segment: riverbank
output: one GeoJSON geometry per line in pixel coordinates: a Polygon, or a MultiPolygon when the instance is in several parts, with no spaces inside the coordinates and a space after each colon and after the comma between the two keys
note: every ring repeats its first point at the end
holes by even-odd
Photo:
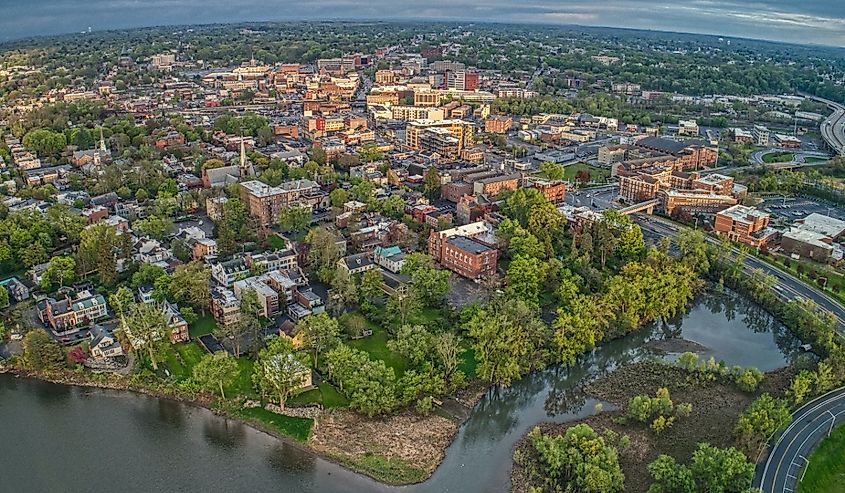
{"type": "MultiPolygon", "coordinates": [[[[468,415],[468,410],[478,402],[488,390],[488,386],[478,381],[472,382],[452,400],[453,408],[467,406],[466,413],[432,413],[425,417],[409,411],[379,418],[368,418],[347,410],[327,409],[316,418],[310,433],[304,441],[284,433],[270,421],[250,417],[229,403],[222,403],[208,395],[185,392],[170,386],[161,385],[154,388],[132,383],[128,377],[115,374],[95,374],[87,372],[38,372],[9,367],[0,367],[0,373],[62,385],[130,392],[205,409],[220,417],[240,423],[278,439],[286,444],[387,485],[400,486],[423,482],[430,477],[442,461],[460,426],[468,415]]],[[[273,415],[282,419],[286,415],[273,415]]]]}
{"type": "MultiPolygon", "coordinates": [[[[646,467],[661,454],[670,455],[682,463],[687,463],[699,443],[706,442],[719,447],[736,446],[732,431],[740,414],[757,396],[765,392],[775,395],[783,395],[795,371],[791,367],[768,372],[755,392],[741,392],[734,384],[718,381],[707,381],[691,378],[687,371],[667,363],[652,361],[645,361],[625,365],[587,385],[585,391],[589,395],[620,408],[615,411],[602,412],[581,420],[560,424],[545,423],[538,426],[544,434],[563,435],[566,429],[583,422],[597,431],[608,430],[630,437],[630,446],[619,451],[619,462],[625,477],[625,491],[637,493],[647,491],[652,481],[646,467]],[[661,387],[668,388],[673,403],[692,403],[692,411],[688,416],[682,417],[671,427],[658,434],[642,423],[623,419],[630,399],[638,395],[652,395],[661,387]]],[[[526,436],[515,446],[512,476],[512,492],[528,493],[532,486],[539,486],[532,473],[537,455],[526,436]]]]}

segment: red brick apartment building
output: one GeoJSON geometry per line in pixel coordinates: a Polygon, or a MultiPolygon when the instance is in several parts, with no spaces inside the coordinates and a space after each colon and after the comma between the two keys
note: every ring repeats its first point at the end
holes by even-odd
{"type": "Polygon", "coordinates": [[[441,265],[447,269],[469,279],[476,279],[494,274],[496,270],[498,251],[473,239],[462,236],[455,236],[447,239],[443,244],[441,255],[441,265]]]}
{"type": "Polygon", "coordinates": [[[768,227],[770,215],[751,207],[740,205],[735,205],[716,214],[714,228],[718,234],[725,235],[731,240],[746,244],[755,248],[760,248],[764,246],[775,237],[776,231],[768,227]]]}

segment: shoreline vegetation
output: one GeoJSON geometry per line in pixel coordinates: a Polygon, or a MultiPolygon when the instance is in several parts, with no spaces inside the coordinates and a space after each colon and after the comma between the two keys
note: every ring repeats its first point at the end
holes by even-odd
{"type": "MultiPolygon", "coordinates": [[[[234,421],[271,436],[285,444],[386,485],[401,486],[416,484],[427,480],[441,462],[461,423],[438,415],[422,416],[407,412],[382,418],[368,418],[346,410],[330,410],[318,418],[315,429],[323,430],[323,422],[332,432],[312,434],[304,441],[281,430],[266,419],[251,416],[243,410],[228,406],[205,394],[193,394],[169,387],[153,388],[131,383],[126,377],[89,378],[90,375],[71,371],[47,372],[0,366],[0,374],[46,382],[52,384],[120,392],[129,392],[156,399],[167,400],[206,410],[221,418],[234,421]],[[383,429],[401,430],[388,434],[391,441],[400,441],[404,447],[404,457],[401,450],[383,457],[364,447],[336,447],[338,432],[347,432],[356,426],[366,431],[357,433],[357,437],[387,436],[383,429]],[[436,445],[423,448],[425,453],[413,453],[410,443],[419,446],[420,431],[427,441],[436,445]],[[436,426],[420,425],[426,420],[437,421],[436,426]],[[413,457],[418,462],[412,463],[406,457],[413,457]]],[[[457,397],[465,405],[471,407],[481,399],[490,387],[479,385],[471,385],[457,397]]],[[[288,417],[256,408],[278,418],[288,417]]]]}
{"type": "MultiPolygon", "coordinates": [[[[712,359],[701,363],[696,353],[683,353],[676,362],[649,361],[627,364],[587,385],[587,394],[618,407],[605,413],[600,403],[589,418],[562,424],[542,423],[516,443],[513,456],[512,492],[534,493],[575,486],[583,492],[743,491],[751,487],[756,464],[764,458],[766,442],[791,422],[791,411],[814,396],[823,394],[845,381],[845,345],[836,331],[836,319],[809,300],[782,302],[772,289],[775,280],[759,271],[743,272],[745,250],[734,258],[726,257],[727,249],[686,242],[683,233],[679,245],[682,255],[699,264],[700,272],[719,286],[727,286],[754,301],[783,324],[818,356],[817,361],[807,361],[763,374],[755,369],[730,368],[712,359]]],[[[682,344],[652,347],[657,351],[686,346],[682,344]]]]}

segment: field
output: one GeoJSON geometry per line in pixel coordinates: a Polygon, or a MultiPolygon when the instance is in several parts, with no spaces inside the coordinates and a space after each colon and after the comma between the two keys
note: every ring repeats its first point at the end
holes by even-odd
{"type": "Polygon", "coordinates": [[[845,426],[840,426],[833,431],[829,438],[825,439],[810,457],[810,461],[802,480],[799,484],[797,492],[802,493],[845,493],[845,453],[845,426]]]}
{"type": "Polygon", "coordinates": [[[794,153],[788,152],[771,152],[773,153],[764,154],[762,157],[763,162],[768,164],[789,162],[794,161],[795,157],[794,153]]]}
{"type": "Polygon", "coordinates": [[[286,416],[273,413],[262,408],[253,408],[237,410],[236,415],[245,419],[260,422],[277,432],[301,442],[306,442],[310,436],[314,421],[309,418],[302,418],[286,416]]]}
{"type": "Polygon", "coordinates": [[[578,172],[581,171],[586,171],[590,173],[591,181],[603,183],[610,175],[610,171],[611,170],[588,165],[588,164],[579,162],[565,167],[564,175],[564,179],[571,181],[575,179],[578,172]]]}

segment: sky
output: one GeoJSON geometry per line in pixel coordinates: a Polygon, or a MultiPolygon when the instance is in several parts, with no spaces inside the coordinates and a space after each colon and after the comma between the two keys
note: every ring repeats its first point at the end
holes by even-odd
{"type": "Polygon", "coordinates": [[[569,1],[557,0],[0,0],[0,41],[30,36],[78,32],[90,28],[97,30],[151,26],[256,21],[312,20],[422,20],[569,24],[618,27],[712,34],[801,43],[845,46],[845,0],[573,0],[569,1]]]}

